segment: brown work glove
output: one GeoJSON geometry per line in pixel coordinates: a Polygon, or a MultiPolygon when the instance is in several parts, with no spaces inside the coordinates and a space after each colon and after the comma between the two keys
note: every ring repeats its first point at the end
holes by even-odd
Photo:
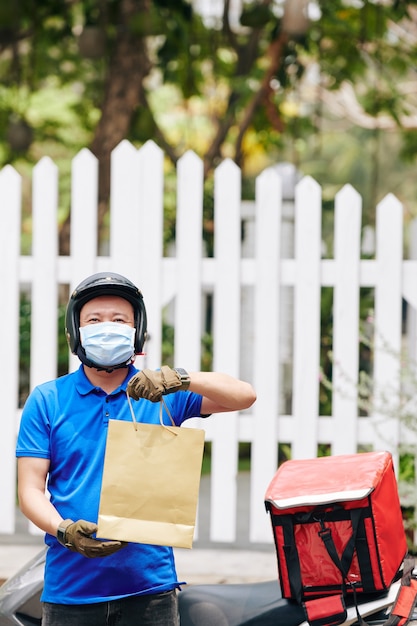
{"type": "Polygon", "coordinates": [[[66,520],[60,525],[57,536],[59,542],[71,551],[79,553],[88,558],[103,557],[110,555],[116,552],[127,545],[127,543],[118,541],[104,541],[93,538],[91,535],[97,531],[97,525],[93,523],[83,520],[79,520],[75,522],[71,520],[66,520]]]}
{"type": "Polygon", "coordinates": [[[145,369],[139,372],[131,378],[128,384],[127,389],[128,394],[134,399],[144,398],[154,402],[159,402],[162,396],[179,391],[188,389],[190,382],[189,376],[187,372],[181,368],[173,369],[167,366],[162,366],[161,370],[155,371],[149,369],[145,369]]]}

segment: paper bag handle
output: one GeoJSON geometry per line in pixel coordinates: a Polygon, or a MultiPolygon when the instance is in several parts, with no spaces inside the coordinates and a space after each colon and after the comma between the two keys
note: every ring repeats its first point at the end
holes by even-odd
{"type": "MultiPolygon", "coordinates": [[[[165,425],[163,421],[163,416],[162,411],[163,407],[164,407],[170,419],[172,426],[175,427],[175,423],[167,406],[164,398],[161,398],[159,412],[159,418],[161,426],[168,429],[171,432],[170,428],[165,425]]],[[[135,430],[137,431],[138,427],[138,423],[132,407],[131,398],[127,390],[126,391],[126,395],[135,430]]]]}

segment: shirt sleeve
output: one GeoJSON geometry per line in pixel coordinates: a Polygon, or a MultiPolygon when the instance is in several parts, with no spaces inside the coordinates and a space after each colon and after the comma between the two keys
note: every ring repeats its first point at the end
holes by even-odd
{"type": "Polygon", "coordinates": [[[50,429],[45,400],[39,388],[35,388],[26,401],[22,414],[18,435],[16,449],[16,457],[36,457],[50,459],[50,429]]]}

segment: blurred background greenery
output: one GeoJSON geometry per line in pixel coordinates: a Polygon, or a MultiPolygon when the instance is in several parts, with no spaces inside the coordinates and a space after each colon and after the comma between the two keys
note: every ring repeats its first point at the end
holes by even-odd
{"type": "Polygon", "coordinates": [[[30,182],[32,166],[44,155],[51,157],[60,169],[59,221],[61,226],[60,251],[67,255],[69,247],[70,171],[72,159],[80,149],[89,146],[100,162],[99,219],[101,241],[107,240],[110,152],[121,140],[128,139],[138,147],[151,138],[165,151],[167,175],[166,196],[166,244],[175,236],[175,185],[169,182],[179,157],[191,148],[203,159],[206,179],[206,214],[204,234],[209,245],[212,235],[212,173],[221,160],[228,156],[242,168],[244,197],[254,198],[254,178],[267,166],[287,160],[305,174],[310,174],[322,185],[325,203],[331,209],[335,191],[350,182],[364,198],[364,223],[373,225],[376,203],[391,191],[404,203],[406,220],[417,214],[413,172],[417,143],[416,57],[417,53],[417,2],[409,0],[292,0],[154,0],[18,0],[0,5],[0,166],[10,163],[23,175],[25,199],[22,246],[25,253],[30,250],[30,182]]]}

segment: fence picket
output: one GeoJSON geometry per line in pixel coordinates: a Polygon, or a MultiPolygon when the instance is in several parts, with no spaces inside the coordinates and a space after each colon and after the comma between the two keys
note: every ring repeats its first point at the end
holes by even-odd
{"type": "MultiPolygon", "coordinates": [[[[138,175],[135,182],[139,190],[139,221],[135,235],[135,260],[131,268],[130,275],[142,291],[147,311],[149,338],[145,345],[145,355],[137,360],[136,364],[139,368],[144,366],[154,369],[161,366],[162,336],[162,309],[167,303],[165,291],[163,268],[163,213],[164,209],[163,198],[164,185],[163,162],[163,152],[154,142],[149,141],[138,150],[137,159],[138,175]]],[[[126,224],[127,229],[132,227],[126,224]]]]}
{"type": "Polygon", "coordinates": [[[32,388],[38,384],[54,378],[57,373],[57,337],[58,321],[57,317],[58,297],[57,265],[58,241],[58,224],[57,220],[58,202],[58,169],[49,157],[43,157],[34,169],[33,182],[33,217],[32,251],[33,273],[32,281],[31,344],[30,381],[32,388]]]}
{"type": "Polygon", "coordinates": [[[255,237],[256,271],[254,319],[253,380],[259,398],[252,410],[253,432],[251,459],[251,499],[250,516],[251,542],[269,542],[271,537],[270,523],[263,508],[254,504],[262,501],[268,484],[277,467],[277,439],[281,439],[275,415],[279,414],[280,378],[279,364],[280,360],[279,342],[281,290],[273,287],[280,284],[281,238],[281,216],[282,212],[281,191],[281,179],[271,167],[261,174],[257,180],[256,193],[256,232],[255,237]]]}
{"type": "MultiPolygon", "coordinates": [[[[213,352],[213,367],[215,371],[220,371],[239,376],[240,334],[240,216],[241,184],[240,171],[232,161],[226,160],[215,171],[215,238],[214,249],[216,268],[216,279],[214,287],[213,352]]],[[[234,541],[236,534],[236,514],[237,492],[236,478],[238,451],[238,415],[234,412],[213,416],[213,432],[211,487],[211,529],[210,538],[214,541],[234,541]],[[229,510],[229,515],[225,518],[224,511],[229,510]]]]}
{"type": "Polygon", "coordinates": [[[195,154],[189,151],[179,160],[178,165],[176,240],[176,266],[175,331],[175,363],[180,366],[184,364],[193,371],[198,371],[201,367],[201,356],[202,316],[203,312],[202,299],[204,295],[201,291],[201,264],[203,251],[202,240],[203,193],[203,163],[195,154]]]}
{"type": "Polygon", "coordinates": [[[375,305],[374,336],[375,346],[373,379],[376,405],[374,415],[375,428],[374,441],[375,445],[390,450],[398,458],[397,450],[399,439],[400,424],[396,416],[401,387],[400,374],[401,363],[402,293],[403,215],[402,204],[390,193],[377,205],[376,238],[376,257],[378,264],[378,276],[375,292],[375,305]]]}
{"type": "Polygon", "coordinates": [[[70,244],[72,269],[71,276],[71,289],[75,288],[84,278],[96,270],[96,262],[98,250],[97,239],[97,233],[98,217],[97,212],[98,190],[98,159],[87,149],[83,149],[75,157],[72,164],[71,195],[71,223],[70,244]]]}
{"type": "Polygon", "coordinates": [[[14,416],[18,405],[19,387],[19,282],[16,278],[19,273],[20,240],[21,232],[21,178],[11,166],[7,166],[0,173],[0,282],[2,290],[0,313],[0,343],[3,355],[2,386],[5,391],[2,395],[2,410],[3,416],[0,441],[0,456],[3,470],[0,485],[1,498],[0,517],[0,533],[13,533],[15,524],[15,449],[16,426],[14,416]]]}
{"type": "Polygon", "coordinates": [[[135,253],[137,249],[138,235],[140,231],[139,200],[138,167],[138,152],[127,140],[123,140],[113,151],[112,155],[111,170],[110,224],[110,248],[111,270],[130,277],[135,258],[135,253]]]}
{"type": "Polygon", "coordinates": [[[299,434],[293,441],[293,454],[294,458],[313,457],[317,454],[318,433],[317,429],[319,373],[320,327],[320,311],[321,293],[320,289],[321,229],[321,191],[319,186],[311,177],[305,177],[296,185],[295,206],[295,243],[296,269],[294,301],[294,370],[293,393],[293,432],[299,434]]]}
{"type": "Polygon", "coordinates": [[[361,217],[361,197],[351,186],[347,185],[336,195],[335,210],[335,237],[334,254],[336,273],[334,289],[333,318],[333,397],[332,407],[334,431],[332,453],[337,454],[343,452],[353,453],[357,451],[357,438],[356,427],[358,414],[357,407],[357,396],[359,353],[359,307],[360,291],[359,284],[361,217]]]}
{"type": "MultiPolygon", "coordinates": [[[[70,254],[71,260],[71,274],[69,282],[69,294],[87,276],[97,272],[97,257],[98,249],[97,235],[98,217],[97,212],[98,190],[98,159],[87,149],[83,149],[77,154],[72,163],[71,192],[70,254]]],[[[70,359],[70,370],[73,371],[79,367],[79,359],[71,354],[70,359]]]]}

